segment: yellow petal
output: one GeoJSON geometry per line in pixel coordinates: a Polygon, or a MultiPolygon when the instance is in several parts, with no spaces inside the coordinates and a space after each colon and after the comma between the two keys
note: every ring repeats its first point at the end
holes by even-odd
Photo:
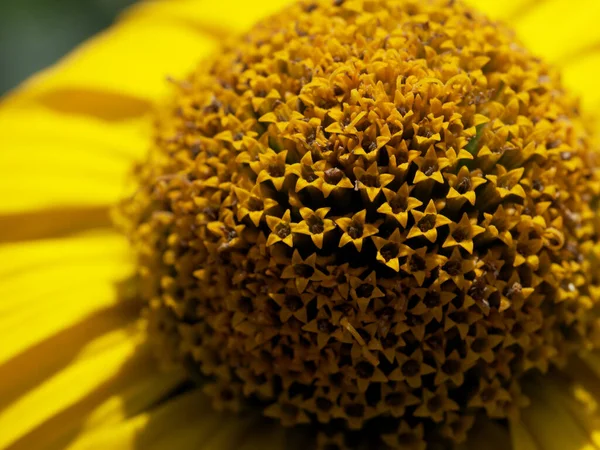
{"type": "Polygon", "coordinates": [[[116,294],[116,283],[130,275],[131,267],[125,239],[113,233],[0,245],[0,328],[3,334],[3,341],[0,347],[0,365],[18,354],[101,310],[114,306],[118,301],[116,294]]]}
{"type": "MultiPolygon", "coordinates": [[[[84,207],[113,204],[123,193],[123,181],[134,160],[146,151],[151,140],[149,111],[175,88],[167,81],[167,77],[183,78],[218,45],[214,38],[196,29],[155,16],[131,16],[89,41],[55,66],[30,79],[0,103],[0,130],[2,137],[0,164],[4,171],[0,181],[0,189],[4,194],[0,203],[0,218],[10,214],[60,208],[84,207]]],[[[92,220],[76,219],[80,226],[92,220]]],[[[65,229],[65,220],[54,228],[65,229]]],[[[39,233],[48,234],[42,227],[37,227],[39,233]]],[[[39,221],[50,222],[52,218],[46,217],[39,221]]],[[[106,222],[105,214],[101,219],[102,224],[106,222]]]]}
{"type": "MultiPolygon", "coordinates": [[[[0,412],[0,448],[5,448],[11,444],[18,448],[40,448],[42,444],[51,443],[53,438],[59,438],[55,433],[65,426],[70,425],[68,418],[70,408],[76,408],[78,403],[87,400],[108,388],[106,384],[119,374],[122,365],[132,357],[139,343],[139,336],[133,336],[131,330],[120,329],[99,337],[87,345],[70,365],[33,388],[0,412]],[[31,439],[29,433],[45,435],[43,439],[31,439]],[[44,422],[52,422],[55,426],[47,426],[44,422]]],[[[95,399],[96,403],[104,397],[105,392],[95,399]]],[[[142,375],[143,371],[139,370],[138,375],[142,375]]]]}
{"type": "Polygon", "coordinates": [[[597,116],[600,111],[600,88],[598,84],[598,74],[600,70],[600,46],[594,50],[572,61],[568,61],[562,69],[563,79],[565,83],[572,91],[580,96],[583,111],[597,116]]]}
{"type": "Polygon", "coordinates": [[[494,0],[466,0],[466,3],[486,14],[493,19],[498,19],[507,20],[514,17],[518,17],[520,12],[521,13],[525,12],[537,2],[537,0],[504,0],[500,1],[494,0]]]}
{"type": "Polygon", "coordinates": [[[160,407],[134,417],[114,427],[97,429],[84,434],[67,449],[72,450],[92,450],[96,449],[127,450],[134,448],[148,450],[176,449],[181,450],[277,450],[294,448],[286,440],[286,434],[281,428],[268,422],[254,414],[239,416],[223,413],[217,413],[212,410],[209,399],[200,391],[193,391],[179,396],[169,401],[160,407]]]}
{"type": "Polygon", "coordinates": [[[21,212],[17,214],[0,214],[0,243],[22,241],[62,236],[75,233],[94,228],[106,228],[111,226],[109,211],[105,205],[80,207],[61,207],[57,206],[36,211],[21,212]]]}
{"type": "MultiPolygon", "coordinates": [[[[182,383],[183,376],[182,372],[164,373],[158,371],[148,348],[139,345],[140,335],[124,327],[91,340],[68,365],[56,374],[49,373],[39,385],[35,385],[6,408],[0,411],[0,423],[8,432],[0,432],[0,443],[14,441],[9,448],[27,450],[35,448],[54,449],[64,449],[67,444],[93,430],[100,429],[111,430],[130,417],[141,413],[160,401],[182,383]]],[[[29,373],[21,373],[21,376],[28,377],[29,373]]],[[[43,370],[36,366],[33,371],[43,370]]]]}
{"type": "Polygon", "coordinates": [[[532,404],[527,410],[523,412],[523,422],[531,434],[534,441],[538,443],[540,448],[546,450],[597,450],[590,437],[579,425],[572,415],[564,408],[549,404],[540,394],[532,398],[532,404]]]}
{"type": "Polygon", "coordinates": [[[178,24],[191,26],[204,32],[220,38],[228,38],[233,33],[240,33],[248,30],[258,21],[275,13],[287,5],[295,3],[295,0],[261,0],[260,3],[243,0],[225,0],[217,2],[206,0],[177,0],[175,1],[164,1],[149,3],[142,3],[130,9],[129,13],[132,18],[142,16],[159,17],[171,20],[178,24]]]}
{"type": "Polygon", "coordinates": [[[596,0],[579,0],[575,2],[570,2],[563,0],[546,0],[537,4],[529,9],[526,13],[516,17],[514,24],[519,37],[530,50],[548,61],[559,62],[565,59],[574,59],[584,50],[600,43],[600,30],[597,25],[600,14],[600,3],[596,0]]]}
{"type": "Polygon", "coordinates": [[[478,419],[473,427],[469,432],[467,441],[461,444],[456,445],[455,450],[506,450],[510,448],[510,436],[508,430],[504,427],[495,422],[482,417],[478,419]]]}
{"type": "Polygon", "coordinates": [[[544,450],[538,446],[534,439],[531,435],[530,432],[521,420],[515,420],[510,422],[510,429],[512,441],[512,449],[515,450],[544,450]]]}
{"type": "Polygon", "coordinates": [[[467,0],[469,4],[493,18],[507,21],[509,25],[514,27],[519,37],[526,47],[547,61],[553,62],[561,68],[565,85],[581,98],[583,111],[589,113],[597,113],[600,109],[600,89],[596,88],[597,81],[595,75],[600,68],[600,29],[597,25],[597,19],[600,14],[600,2],[593,0],[585,0],[574,2],[563,0],[510,0],[506,1],[486,0],[467,0]]]}
{"type": "Polygon", "coordinates": [[[524,386],[524,391],[531,401],[530,405],[521,412],[521,421],[511,424],[511,431],[513,435],[513,443],[515,450],[596,450],[600,449],[600,417],[597,407],[599,398],[595,397],[600,392],[600,378],[582,363],[575,361],[569,369],[571,380],[550,374],[524,386]],[[582,384],[589,386],[591,380],[595,392],[586,391],[582,384]],[[585,391],[586,397],[582,397],[581,391],[585,391]]]}
{"type": "Polygon", "coordinates": [[[0,203],[0,216],[21,212],[60,207],[71,207],[113,204],[123,193],[126,174],[131,170],[132,162],[146,152],[149,141],[149,127],[139,120],[108,123],[92,117],[80,117],[57,113],[42,107],[25,107],[13,106],[9,108],[0,108],[0,124],[3,146],[0,156],[0,167],[4,168],[0,182],[0,189],[4,194],[0,203]]]}
{"type": "Polygon", "coordinates": [[[197,29],[162,19],[158,16],[148,17],[139,15],[122,21],[85,43],[54,67],[37,75],[23,85],[8,98],[8,103],[38,103],[59,111],[103,118],[109,120],[129,118],[141,115],[149,111],[155,102],[161,100],[174,89],[167,81],[168,76],[177,79],[185,77],[206,56],[217,47],[216,40],[197,29]]]}
{"type": "Polygon", "coordinates": [[[516,30],[519,38],[527,48],[548,61],[559,62],[566,59],[570,60],[578,59],[600,43],[600,31],[597,26],[597,19],[600,13],[600,2],[593,0],[583,0],[572,2],[565,0],[466,0],[470,5],[494,19],[503,21],[516,30]]]}

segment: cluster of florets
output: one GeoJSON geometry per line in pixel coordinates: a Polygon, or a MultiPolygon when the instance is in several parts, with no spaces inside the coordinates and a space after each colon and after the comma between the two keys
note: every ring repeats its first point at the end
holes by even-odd
{"type": "Polygon", "coordinates": [[[384,439],[387,445],[423,447],[423,432],[460,442],[479,411],[497,419],[512,415],[523,401],[517,380],[530,369],[546,370],[592,340],[596,329],[593,310],[598,298],[598,223],[594,213],[599,197],[597,163],[574,101],[564,92],[555,73],[519,46],[510,32],[454,1],[305,1],[262,23],[180,84],[176,104],[159,123],[155,148],[137,174],[140,188],[121,208],[137,253],[149,330],[161,343],[164,354],[213,381],[207,388],[218,406],[238,410],[247,398],[260,402],[266,415],[279,418],[283,425],[317,422],[357,430],[373,419],[396,426],[384,439]]]}

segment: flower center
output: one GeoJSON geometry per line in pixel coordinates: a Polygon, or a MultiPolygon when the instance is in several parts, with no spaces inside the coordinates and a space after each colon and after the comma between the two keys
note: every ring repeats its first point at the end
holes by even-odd
{"type": "Polygon", "coordinates": [[[483,411],[498,419],[510,415],[520,402],[519,379],[531,368],[545,370],[588,342],[595,322],[588,309],[597,302],[599,280],[589,258],[598,258],[598,233],[594,210],[600,189],[596,160],[575,103],[563,89],[556,74],[513,41],[512,33],[455,1],[321,0],[300,3],[259,25],[183,82],[170,112],[158,126],[156,142],[147,161],[136,173],[140,189],[120,206],[124,224],[136,251],[149,335],[160,344],[163,356],[192,368],[217,384],[217,404],[233,405],[248,399],[287,425],[312,421],[352,430],[375,423],[383,434],[398,426],[398,435],[411,434],[407,423],[423,426],[427,435],[453,440],[462,426],[442,426],[448,416],[468,418],[483,411]],[[351,223],[346,233],[338,223],[351,223]]]}

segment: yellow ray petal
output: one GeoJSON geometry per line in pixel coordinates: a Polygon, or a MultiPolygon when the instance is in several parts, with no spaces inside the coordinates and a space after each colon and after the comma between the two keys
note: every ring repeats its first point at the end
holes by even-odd
{"type": "Polygon", "coordinates": [[[493,19],[504,21],[517,30],[519,37],[530,50],[549,61],[559,62],[566,59],[571,60],[585,55],[585,50],[593,48],[600,44],[600,33],[596,24],[600,11],[600,3],[595,0],[582,0],[575,2],[569,2],[565,0],[466,0],[467,3],[483,12],[493,19]]]}
{"type": "Polygon", "coordinates": [[[95,228],[107,228],[111,226],[111,222],[108,208],[103,205],[82,207],[74,206],[67,207],[56,206],[34,211],[21,212],[17,214],[0,214],[0,243],[23,241],[63,236],[95,228]]]}
{"type": "Polygon", "coordinates": [[[131,357],[140,341],[132,336],[130,331],[125,329],[112,332],[97,339],[88,345],[71,365],[21,397],[16,401],[0,412],[0,447],[4,448],[25,436],[43,423],[91,393],[105,382],[115,376],[120,369],[121,365],[131,357]]]}
{"type": "Polygon", "coordinates": [[[154,104],[174,89],[167,81],[168,77],[183,78],[198,64],[200,60],[215,49],[217,44],[213,38],[195,29],[155,17],[140,16],[135,19],[124,20],[85,43],[54,67],[35,76],[19,88],[7,100],[9,104],[34,102],[60,111],[99,117],[110,120],[138,116],[150,110],[154,104]]]}
{"type": "Polygon", "coordinates": [[[143,17],[159,17],[170,20],[180,24],[186,24],[204,32],[220,38],[230,37],[234,33],[240,33],[246,31],[258,21],[275,13],[287,5],[292,4],[296,0],[263,0],[259,3],[242,0],[226,0],[215,2],[208,0],[177,0],[148,3],[141,3],[132,8],[126,16],[130,18],[143,17]]]}
{"type": "MultiPolygon", "coordinates": [[[[576,365],[571,365],[573,379],[569,380],[553,375],[549,375],[531,383],[527,383],[524,388],[525,392],[531,400],[531,405],[522,411],[520,422],[515,422],[511,424],[512,439],[515,450],[600,450],[600,417],[597,410],[597,404],[581,401],[577,394],[578,386],[582,383],[588,384],[591,378],[596,386],[596,395],[600,392],[600,380],[584,364],[576,361],[576,365]]],[[[587,400],[594,397],[594,393],[586,392],[590,396],[587,400]]]]}
{"type": "Polygon", "coordinates": [[[4,194],[0,204],[0,215],[59,207],[74,207],[112,204],[122,195],[124,178],[134,159],[145,152],[151,140],[149,112],[173,89],[166,77],[183,78],[217,45],[214,38],[195,29],[157,17],[141,16],[123,21],[89,41],[58,64],[27,81],[0,103],[0,131],[2,135],[2,151],[0,155],[0,166],[5,169],[0,181],[0,188],[4,194]]]}
{"type": "Polygon", "coordinates": [[[510,436],[508,430],[504,427],[492,421],[485,419],[481,419],[476,422],[472,430],[469,431],[467,442],[458,445],[456,450],[478,450],[482,449],[491,450],[506,450],[510,448],[510,436]]]}
{"type": "Polygon", "coordinates": [[[534,7],[539,0],[505,0],[501,1],[491,0],[466,0],[466,3],[476,8],[480,11],[483,12],[493,19],[498,19],[507,20],[514,17],[518,17],[519,13],[523,13],[534,7]]]}
{"type": "Polygon", "coordinates": [[[131,170],[132,162],[140,157],[147,150],[149,143],[149,127],[139,120],[109,123],[95,118],[85,118],[53,112],[41,107],[33,108],[10,107],[0,109],[0,124],[3,146],[0,156],[0,165],[3,169],[3,174],[0,178],[0,189],[4,194],[0,203],[0,215],[57,207],[69,207],[87,205],[111,205],[123,194],[126,174],[131,170]]]}
{"type": "Polygon", "coordinates": [[[25,393],[0,412],[0,446],[14,450],[35,448],[54,449],[62,448],[84,430],[101,426],[111,426],[121,422],[130,416],[139,414],[174,388],[182,379],[181,373],[162,374],[157,371],[153,360],[140,344],[141,334],[126,328],[121,328],[98,337],[86,345],[69,365],[56,374],[50,374],[44,382],[25,393]]]}
{"type": "Polygon", "coordinates": [[[521,420],[516,420],[510,422],[510,430],[512,441],[512,450],[542,450],[535,441],[526,427],[521,420]]]}
{"type": "Polygon", "coordinates": [[[289,437],[283,429],[255,415],[237,416],[224,413],[216,413],[211,409],[209,399],[198,390],[180,396],[149,412],[131,418],[114,427],[106,428],[101,427],[83,434],[67,449],[72,450],[91,450],[103,448],[114,450],[129,450],[133,449],[156,450],[170,449],[185,450],[276,450],[297,448],[289,441],[289,437]]]}
{"type": "Polygon", "coordinates": [[[600,30],[597,26],[597,20],[600,15],[600,2],[593,0],[584,0],[572,3],[562,0],[512,0],[506,1],[484,0],[467,0],[468,3],[495,19],[503,20],[515,28],[519,37],[528,49],[547,60],[560,66],[565,84],[573,92],[581,97],[583,112],[596,113],[600,108],[600,89],[596,88],[596,74],[600,66],[600,30]]]}
{"type": "Polygon", "coordinates": [[[598,86],[598,74],[600,70],[600,46],[594,50],[564,65],[562,69],[563,79],[566,85],[574,92],[580,96],[582,104],[583,111],[597,116],[600,111],[600,89],[598,86]]]}
{"type": "Polygon", "coordinates": [[[579,0],[575,2],[570,2],[563,0],[546,0],[537,4],[529,9],[527,13],[516,17],[514,25],[519,36],[528,48],[538,55],[549,61],[558,62],[565,59],[571,60],[577,57],[581,51],[594,45],[600,44],[600,30],[597,26],[597,22],[600,15],[600,3],[596,0],[579,0]]]}
{"type": "Polygon", "coordinates": [[[542,394],[532,397],[532,405],[523,412],[523,422],[530,433],[533,441],[537,443],[541,449],[548,450],[598,450],[591,438],[566,408],[555,405],[549,404],[542,394]]]}
{"type": "Polygon", "coordinates": [[[97,338],[112,331],[128,326],[132,321],[131,315],[127,313],[126,308],[112,307],[92,314],[76,324],[64,329],[39,343],[25,350],[0,366],[0,378],[3,382],[0,386],[0,411],[14,402],[21,396],[70,365],[85,345],[97,338]]]}
{"type": "Polygon", "coordinates": [[[125,239],[113,233],[12,244],[0,245],[0,327],[3,331],[3,342],[0,348],[0,365],[19,353],[78,322],[91,314],[114,305],[118,302],[115,291],[117,282],[126,278],[131,270],[125,239]]]}
{"type": "Polygon", "coordinates": [[[98,407],[91,411],[84,424],[84,430],[95,430],[101,427],[104,428],[117,426],[132,417],[146,412],[182,386],[187,386],[190,382],[186,380],[186,375],[183,370],[176,370],[167,372],[157,369],[155,355],[149,353],[150,348],[141,348],[136,350],[136,357],[126,364],[127,373],[131,375],[126,377],[127,381],[120,390],[107,397],[98,407]]]}

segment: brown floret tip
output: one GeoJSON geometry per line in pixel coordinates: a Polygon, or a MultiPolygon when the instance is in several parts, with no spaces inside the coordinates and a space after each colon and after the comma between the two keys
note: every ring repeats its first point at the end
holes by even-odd
{"type": "Polygon", "coordinates": [[[560,366],[574,350],[594,347],[598,330],[595,312],[600,292],[597,263],[600,258],[596,212],[600,189],[597,159],[576,102],[565,92],[556,73],[520,46],[511,32],[458,2],[443,0],[313,0],[292,6],[231,43],[213,60],[202,64],[180,89],[172,105],[157,122],[155,143],[146,162],[135,172],[139,189],[120,206],[121,223],[135,246],[148,335],[158,344],[162,356],[211,381],[205,388],[219,409],[241,410],[249,399],[285,425],[319,423],[338,430],[318,438],[320,448],[346,448],[347,442],[337,433],[382,424],[378,435],[389,448],[425,449],[425,439],[463,441],[477,414],[501,419],[516,413],[524,401],[518,382],[529,370],[560,366]]]}

